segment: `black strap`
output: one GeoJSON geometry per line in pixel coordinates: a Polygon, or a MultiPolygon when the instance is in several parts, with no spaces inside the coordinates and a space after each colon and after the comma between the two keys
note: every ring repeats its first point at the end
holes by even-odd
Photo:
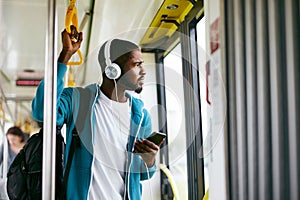
{"type": "MultiPolygon", "coordinates": [[[[75,149],[75,148],[79,146],[80,142],[79,136],[77,131],[75,127],[72,132],[72,139],[70,148],[67,162],[64,175],[63,177],[63,181],[62,185],[63,189],[62,191],[63,191],[61,195],[63,196],[61,197],[65,197],[66,194],[67,184],[68,179],[71,165],[75,149]]],[[[64,199],[66,198],[61,198],[64,199]]]]}

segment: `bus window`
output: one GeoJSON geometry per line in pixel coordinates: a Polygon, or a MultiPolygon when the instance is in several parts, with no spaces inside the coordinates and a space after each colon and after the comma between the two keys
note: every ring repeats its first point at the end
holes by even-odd
{"type": "Polygon", "coordinates": [[[207,141],[207,135],[208,131],[207,126],[207,113],[208,103],[206,99],[206,86],[207,88],[206,80],[207,76],[206,65],[206,44],[205,23],[205,16],[199,21],[196,26],[197,32],[198,56],[199,72],[200,96],[201,104],[202,134],[203,147],[204,151],[203,153],[204,159],[204,168],[205,192],[208,188],[209,183],[208,170],[208,158],[207,154],[210,153],[206,151],[205,145],[207,141]]]}
{"type": "Polygon", "coordinates": [[[183,83],[184,79],[182,75],[182,68],[181,47],[179,43],[164,59],[165,79],[166,100],[167,120],[168,137],[169,151],[169,167],[171,172],[174,177],[179,193],[180,199],[188,199],[188,181],[187,174],[186,139],[185,115],[184,106],[184,98],[183,83]]]}

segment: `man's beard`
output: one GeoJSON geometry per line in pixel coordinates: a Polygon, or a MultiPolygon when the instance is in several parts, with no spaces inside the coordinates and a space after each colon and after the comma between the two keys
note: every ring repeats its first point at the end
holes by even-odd
{"type": "Polygon", "coordinates": [[[117,81],[117,83],[123,86],[125,87],[123,88],[127,88],[127,90],[135,91],[138,95],[139,94],[142,92],[143,88],[142,86],[138,87],[139,86],[138,82],[137,84],[133,84],[133,83],[129,81],[129,79],[126,75],[126,74],[122,75],[117,81]]]}
{"type": "Polygon", "coordinates": [[[142,92],[143,88],[144,87],[140,87],[136,89],[135,88],[135,92],[138,94],[140,94],[142,92]]]}

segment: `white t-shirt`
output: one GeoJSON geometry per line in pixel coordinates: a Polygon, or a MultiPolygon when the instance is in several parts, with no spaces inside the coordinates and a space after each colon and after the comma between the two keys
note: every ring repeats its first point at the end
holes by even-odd
{"type": "Polygon", "coordinates": [[[100,96],[95,106],[95,119],[93,144],[94,148],[94,157],[92,165],[92,173],[91,182],[88,194],[88,199],[92,200],[105,199],[113,199],[115,200],[123,198],[125,187],[124,181],[125,175],[125,169],[127,157],[126,148],[128,139],[130,123],[130,112],[129,101],[122,103],[110,100],[100,91],[100,96]]]}

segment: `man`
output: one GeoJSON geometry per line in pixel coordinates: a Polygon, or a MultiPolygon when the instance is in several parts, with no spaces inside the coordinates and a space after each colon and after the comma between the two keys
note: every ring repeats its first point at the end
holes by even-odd
{"type": "MultiPolygon", "coordinates": [[[[65,29],[62,33],[62,39],[63,47],[58,58],[57,81],[57,125],[61,125],[66,124],[67,131],[66,136],[66,154],[68,154],[75,120],[81,142],[80,147],[75,150],[72,165],[70,170],[67,188],[67,199],[77,200],[90,199],[141,199],[142,189],[140,181],[148,179],[155,173],[155,158],[162,142],[157,145],[145,139],[152,133],[150,114],[144,109],[142,101],[131,96],[125,91],[132,91],[141,92],[144,82],[145,70],[142,65],[143,61],[142,54],[138,46],[128,41],[116,39],[106,42],[100,49],[98,58],[103,74],[103,81],[101,85],[96,84],[92,84],[86,87],[89,92],[89,99],[86,103],[79,100],[83,97],[77,88],[64,88],[63,78],[67,69],[66,65],[70,58],[79,48],[82,41],[82,33],[77,34],[76,30],[73,26],[69,35],[65,29]],[[111,79],[111,75],[115,75],[114,71],[110,71],[107,65],[113,63],[120,67],[121,76],[111,79]],[[87,114],[79,113],[79,105],[83,103],[86,107],[87,114]],[[83,120],[76,121],[77,117],[84,116],[83,120]],[[75,36],[77,40],[71,39],[75,36]]],[[[38,87],[36,95],[32,103],[32,117],[39,122],[43,122],[43,112],[40,111],[43,106],[44,81],[42,81],[38,87]]]]}

